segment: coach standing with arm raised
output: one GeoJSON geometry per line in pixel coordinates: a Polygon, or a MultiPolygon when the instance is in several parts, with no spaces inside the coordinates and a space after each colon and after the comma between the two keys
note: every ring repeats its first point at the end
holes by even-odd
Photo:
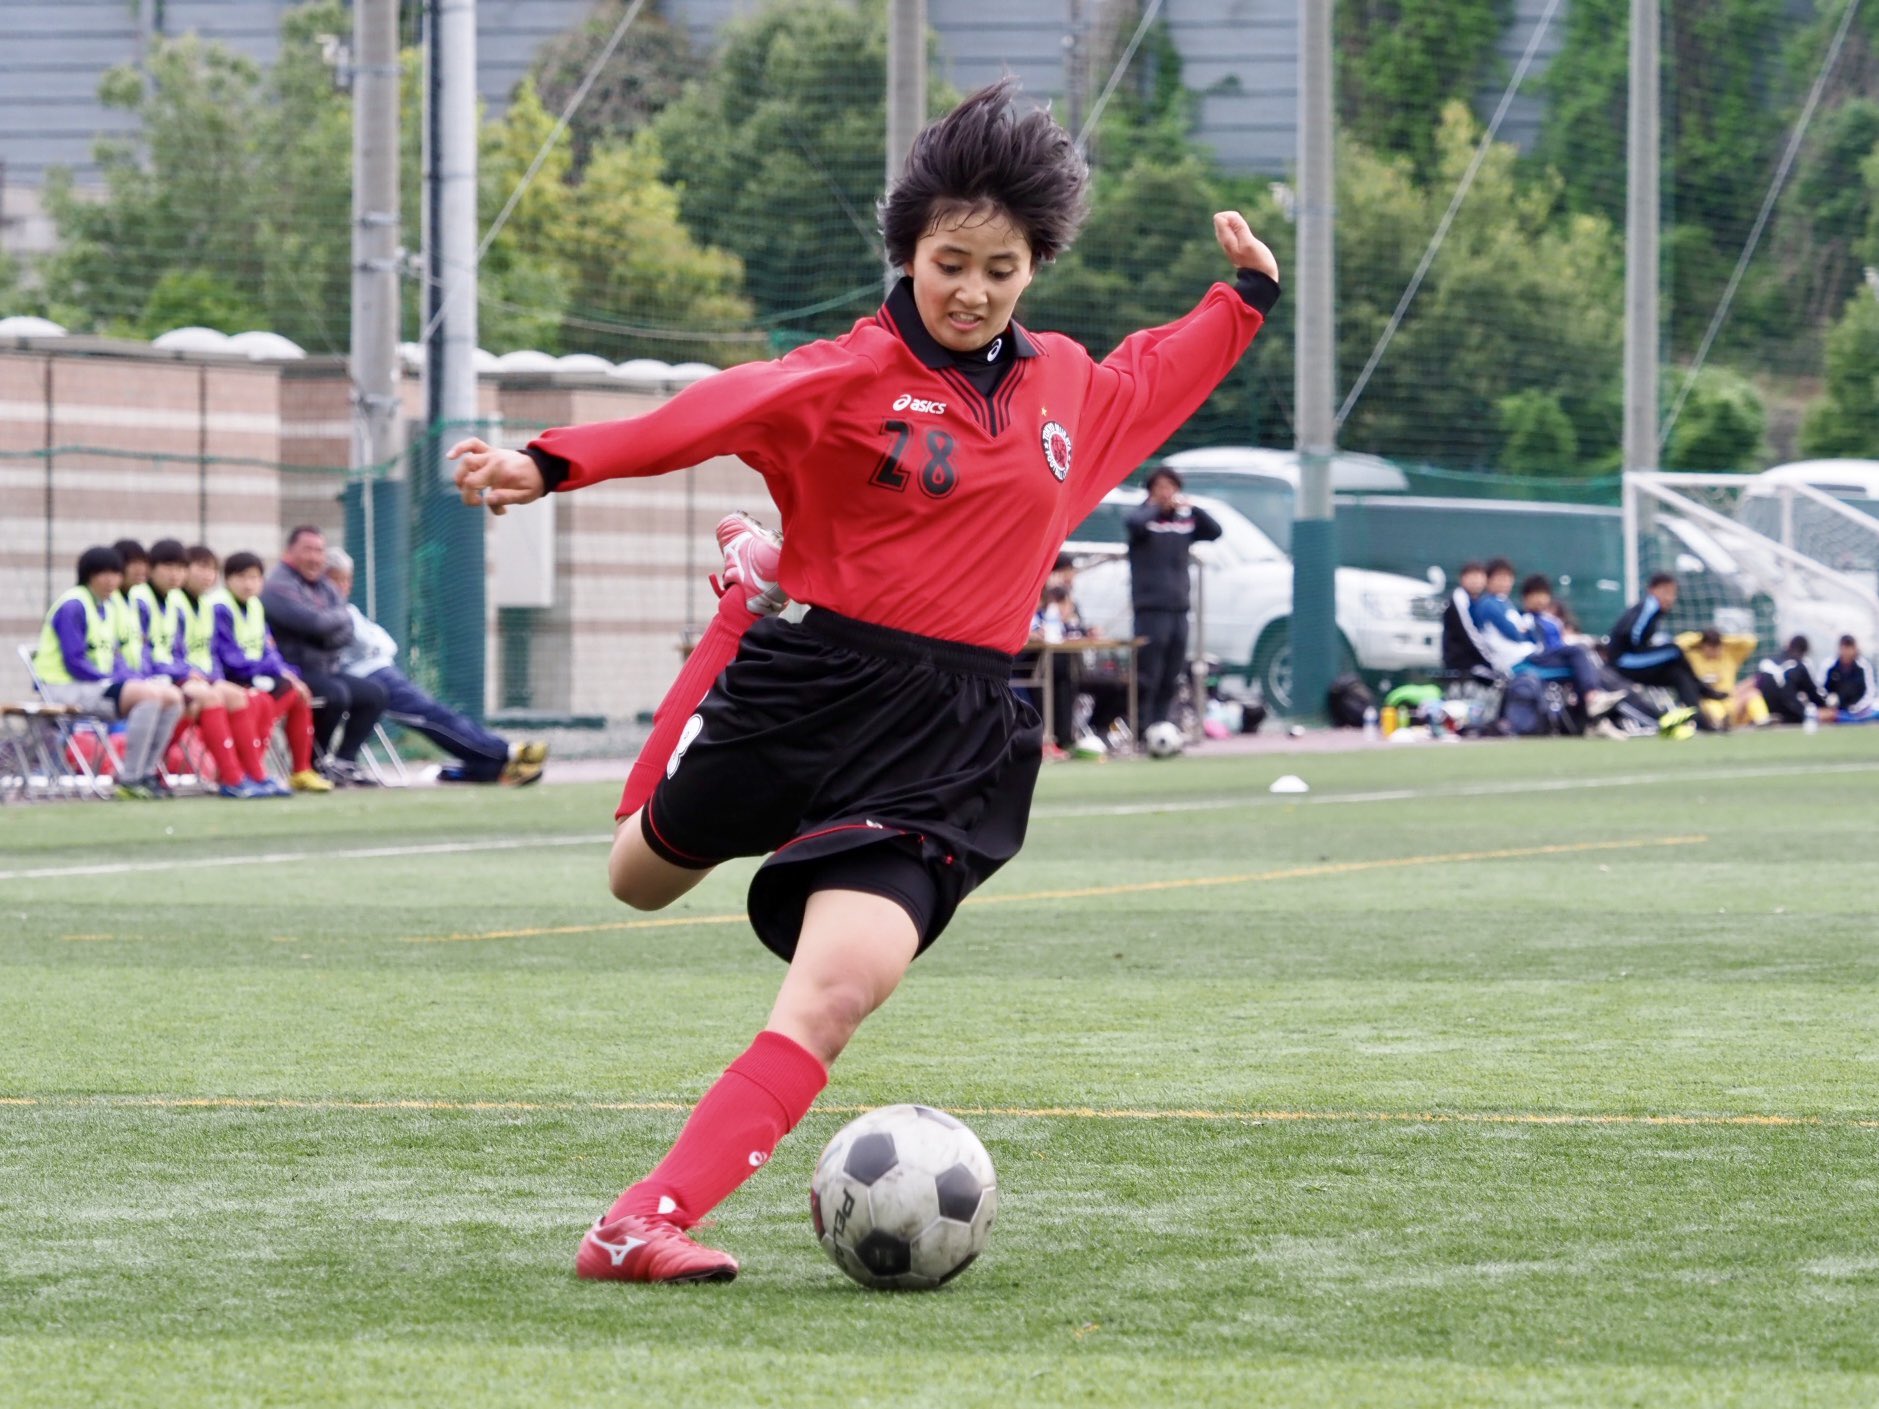
{"type": "Polygon", "coordinates": [[[264,582],[261,597],[268,624],[286,661],[293,666],[321,704],[314,716],[316,741],[333,746],[320,771],[336,782],[359,785],[372,782],[358,765],[358,752],[388,705],[386,691],[373,681],[345,675],[339,668],[338,654],[352,639],[352,624],[345,600],[326,576],[326,543],[320,528],[304,525],[291,531],[282,560],[264,582]],[[335,730],[342,730],[337,744],[331,744],[335,730]]]}
{"type": "Polygon", "coordinates": [[[1189,551],[1192,543],[1219,539],[1222,527],[1206,511],[1190,505],[1181,493],[1183,482],[1176,471],[1165,467],[1154,470],[1147,482],[1148,498],[1127,517],[1128,547],[1135,635],[1144,639],[1139,661],[1144,726],[1170,718],[1187,657],[1188,619],[1191,598],[1189,551]]]}

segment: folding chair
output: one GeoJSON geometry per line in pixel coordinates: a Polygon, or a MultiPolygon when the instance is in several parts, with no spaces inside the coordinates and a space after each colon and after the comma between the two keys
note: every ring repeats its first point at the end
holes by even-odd
{"type": "Polygon", "coordinates": [[[16,651],[43,706],[39,716],[51,729],[56,739],[55,768],[49,775],[67,784],[83,779],[80,790],[92,797],[110,796],[109,786],[101,788],[102,779],[76,741],[87,735],[95,742],[99,759],[113,758],[110,737],[109,720],[74,707],[57,704],[48,697],[44,683],[38,675],[34,663],[35,649],[30,644],[20,644],[16,651]]]}
{"type": "Polygon", "coordinates": [[[373,737],[360,748],[360,764],[381,786],[396,787],[408,786],[412,782],[409,770],[381,721],[374,726],[373,737]]]}

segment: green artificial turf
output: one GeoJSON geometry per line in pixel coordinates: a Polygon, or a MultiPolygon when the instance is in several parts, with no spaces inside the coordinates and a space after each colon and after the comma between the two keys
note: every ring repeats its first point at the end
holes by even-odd
{"type": "Polygon", "coordinates": [[[1873,888],[1879,729],[1620,745],[1572,741],[1049,769],[1024,855],[986,888],[846,1053],[821,1104],[709,1231],[746,1269],[734,1285],[652,1289],[578,1283],[570,1265],[581,1227],[665,1148],[694,1097],[760,1026],[782,970],[738,921],[749,865],[729,866],[651,926],[605,893],[612,786],[366,793],[290,801],[8,808],[0,824],[0,1404],[831,1404],[1870,1405],[1879,1401],[1879,925],[1873,888]],[[852,1110],[908,1099],[964,1112],[999,1164],[1002,1212],[986,1257],[934,1295],[872,1295],[848,1283],[812,1243],[804,1191],[816,1152],[852,1110]],[[1281,771],[1311,782],[1302,799],[1266,793],[1281,771]]]}

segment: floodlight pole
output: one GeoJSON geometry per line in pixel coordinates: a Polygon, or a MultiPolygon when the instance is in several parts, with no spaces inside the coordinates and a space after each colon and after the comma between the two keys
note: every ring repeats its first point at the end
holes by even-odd
{"type": "MultiPolygon", "coordinates": [[[[1631,0],[1630,30],[1625,299],[1623,467],[1626,474],[1658,469],[1660,323],[1659,319],[1660,119],[1660,0],[1631,0]]],[[[1627,493],[1625,561],[1627,599],[1635,599],[1640,592],[1639,534],[1648,528],[1649,504],[1627,493]]]]}
{"type": "MultiPolygon", "coordinates": [[[[926,107],[926,59],[927,11],[926,0],[889,0],[886,93],[885,189],[890,189],[898,179],[924,119],[926,107]]],[[[889,291],[899,277],[899,271],[889,269],[885,280],[889,291]]]]}
{"type": "Polygon", "coordinates": [[[366,613],[404,639],[403,591],[389,587],[375,532],[381,479],[401,474],[402,424],[397,356],[400,325],[398,139],[400,79],[397,0],[357,0],[353,13],[353,168],[351,318],[349,373],[352,408],[351,468],[364,473],[360,490],[364,538],[353,546],[361,569],[355,580],[366,613]]]}
{"type": "Polygon", "coordinates": [[[1331,7],[1322,0],[1299,0],[1300,102],[1298,122],[1297,251],[1290,293],[1296,301],[1295,419],[1299,472],[1293,539],[1293,604],[1290,627],[1292,687],[1288,715],[1320,719],[1339,655],[1335,608],[1336,554],[1330,463],[1336,447],[1334,271],[1335,214],[1331,7]]]}
{"type": "Polygon", "coordinates": [[[429,431],[424,473],[416,494],[420,539],[433,549],[415,593],[424,625],[423,642],[433,654],[436,694],[479,721],[485,708],[485,514],[463,508],[449,482],[453,466],[442,455],[456,439],[482,432],[475,356],[478,318],[477,101],[476,0],[427,0],[426,283],[426,415],[429,431]]]}

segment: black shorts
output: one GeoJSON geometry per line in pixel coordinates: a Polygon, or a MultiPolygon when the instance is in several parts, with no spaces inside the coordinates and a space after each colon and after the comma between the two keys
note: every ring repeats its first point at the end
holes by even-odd
{"type": "Polygon", "coordinates": [[[708,692],[641,816],[642,833],[655,852],[675,865],[703,869],[735,856],[769,856],[749,886],[748,913],[762,942],[786,961],[794,952],[809,895],[820,889],[857,889],[887,896],[914,917],[922,951],[942,933],[961,900],[1019,852],[1041,759],[1042,730],[1037,714],[1010,686],[1011,657],[998,651],[921,637],[812,608],[799,625],[773,616],[757,622],[744,635],[737,655],[708,692]]]}

